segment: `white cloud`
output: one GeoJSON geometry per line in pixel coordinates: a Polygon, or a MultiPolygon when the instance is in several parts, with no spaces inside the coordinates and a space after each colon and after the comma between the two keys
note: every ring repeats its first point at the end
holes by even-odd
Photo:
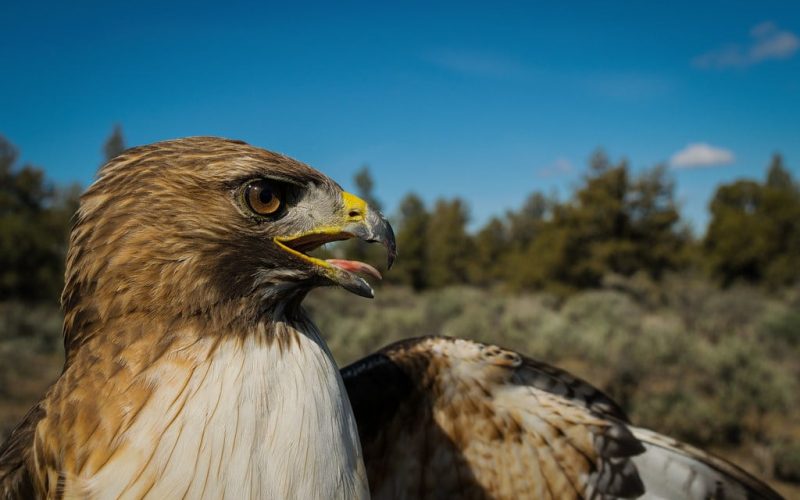
{"type": "Polygon", "coordinates": [[[430,52],[425,57],[428,61],[444,69],[458,73],[475,76],[498,78],[504,78],[524,76],[533,73],[532,69],[518,61],[498,54],[482,51],[454,50],[445,49],[430,52]]]}
{"type": "Polygon", "coordinates": [[[730,44],[700,55],[693,60],[694,65],[701,68],[747,67],[771,59],[786,59],[792,57],[800,47],[800,38],[790,31],[782,30],[772,22],[767,21],[754,26],[750,31],[750,41],[745,44],[730,44]]]}
{"type": "Polygon", "coordinates": [[[635,73],[608,73],[591,75],[582,82],[584,87],[589,91],[599,96],[626,101],[640,101],[660,97],[669,93],[673,86],[671,81],[661,76],[635,73]]]}
{"type": "Polygon", "coordinates": [[[541,177],[554,177],[571,174],[575,170],[573,165],[566,157],[558,157],[553,163],[537,170],[537,174],[541,177]]]}
{"type": "Polygon", "coordinates": [[[683,168],[706,167],[728,164],[733,162],[735,158],[733,152],[727,149],[713,146],[706,143],[691,143],[671,156],[670,163],[674,168],[683,168]]]}

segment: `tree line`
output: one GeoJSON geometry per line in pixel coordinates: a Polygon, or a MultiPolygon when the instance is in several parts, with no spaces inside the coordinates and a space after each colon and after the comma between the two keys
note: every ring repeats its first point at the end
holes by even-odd
{"type": "MultiPolygon", "coordinates": [[[[710,204],[711,220],[705,236],[695,239],[682,217],[675,196],[675,184],[664,165],[634,173],[626,160],[614,162],[600,150],[593,155],[573,195],[565,201],[535,191],[519,209],[494,217],[476,231],[470,232],[468,203],[459,198],[436,200],[430,207],[415,193],[406,194],[393,217],[400,253],[396,268],[386,275],[388,282],[407,285],[417,290],[464,284],[486,287],[500,285],[516,290],[545,290],[560,295],[602,286],[606,276],[643,274],[656,281],[669,272],[703,273],[726,287],[741,281],[776,288],[800,281],[800,189],[779,155],[773,156],[763,180],[740,180],[719,186],[710,204]]],[[[78,205],[79,185],[59,186],[46,178],[42,169],[30,164],[18,165],[18,151],[9,141],[0,135],[0,300],[55,301],[63,284],[63,267],[71,218],[78,205]]],[[[359,260],[380,261],[380,251],[372,246],[352,241],[322,252],[337,253],[359,260]]],[[[357,193],[374,206],[380,207],[369,168],[365,167],[355,173],[357,193]]],[[[101,149],[106,161],[126,149],[121,129],[117,126],[101,149]]]]}
{"type": "MultiPolygon", "coordinates": [[[[72,218],[78,207],[82,187],[77,184],[61,186],[46,178],[43,169],[29,163],[18,165],[19,153],[16,147],[0,134],[0,301],[19,300],[26,302],[51,302],[57,300],[63,286],[64,264],[72,218]]],[[[121,127],[116,126],[101,149],[106,162],[121,153],[125,148],[121,127]]]]}
{"type": "Polygon", "coordinates": [[[418,290],[461,284],[484,286],[504,285],[512,289],[546,290],[561,295],[601,286],[607,277],[642,274],[657,282],[667,273],[684,272],[706,275],[725,287],[741,282],[776,288],[800,282],[800,189],[778,153],[772,156],[764,180],[740,180],[718,186],[710,204],[711,220],[704,237],[694,238],[675,198],[675,184],[663,164],[634,174],[626,160],[612,162],[602,150],[592,156],[574,194],[565,201],[534,191],[520,208],[492,218],[474,233],[468,231],[469,214],[466,202],[458,198],[438,200],[429,208],[417,194],[406,194],[395,217],[400,255],[396,269],[386,277],[391,281],[406,284],[418,290]]]}

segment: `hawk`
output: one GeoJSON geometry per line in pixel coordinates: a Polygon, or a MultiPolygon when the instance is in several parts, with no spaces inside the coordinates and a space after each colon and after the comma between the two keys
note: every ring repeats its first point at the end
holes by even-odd
{"type": "Polygon", "coordinates": [[[568,373],[502,348],[464,340],[436,337],[412,339],[390,346],[340,371],[322,337],[301,306],[305,295],[316,286],[339,286],[359,296],[372,297],[372,288],[360,275],[380,275],[364,262],[316,259],[308,253],[326,242],[356,238],[385,245],[390,266],[396,254],[392,228],[381,214],[319,172],[298,161],[232,140],[199,136],[130,149],[104,166],[82,198],[71,234],[63,295],[65,363],[62,375],[0,448],[0,497],[87,498],[477,498],[708,498],[780,498],[767,486],[728,463],[653,432],[634,427],[610,397],[568,373]]]}

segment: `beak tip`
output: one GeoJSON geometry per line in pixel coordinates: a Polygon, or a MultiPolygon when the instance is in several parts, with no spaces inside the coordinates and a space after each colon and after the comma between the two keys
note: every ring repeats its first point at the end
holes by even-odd
{"type": "Polygon", "coordinates": [[[350,275],[346,281],[339,283],[345,289],[359,296],[370,299],[374,298],[374,291],[370,285],[362,278],[352,275],[350,275]]]}
{"type": "Polygon", "coordinates": [[[371,287],[369,288],[361,291],[360,295],[365,298],[370,299],[374,299],[374,291],[371,287]]]}
{"type": "Polygon", "coordinates": [[[397,251],[395,235],[393,230],[387,219],[378,211],[376,210],[370,212],[367,218],[368,230],[367,228],[368,235],[365,239],[369,242],[381,243],[387,250],[387,270],[392,267],[397,256],[397,251]]]}

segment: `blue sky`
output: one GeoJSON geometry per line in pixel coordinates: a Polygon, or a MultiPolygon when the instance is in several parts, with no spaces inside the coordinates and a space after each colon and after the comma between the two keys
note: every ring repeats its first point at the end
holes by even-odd
{"type": "Polygon", "coordinates": [[[578,182],[590,153],[601,145],[614,158],[627,157],[635,169],[670,162],[684,213],[701,232],[707,220],[706,205],[717,184],[744,176],[761,178],[771,153],[781,151],[794,174],[800,178],[800,6],[798,2],[623,2],[435,3],[410,2],[248,3],[87,2],[4,2],[0,9],[0,52],[4,69],[0,84],[0,131],[21,150],[22,160],[44,167],[55,181],[89,183],[101,160],[100,147],[115,123],[122,124],[128,146],[188,135],[218,135],[236,138],[304,160],[349,187],[354,170],[368,162],[377,181],[377,193],[391,214],[404,194],[413,190],[430,202],[440,196],[461,196],[468,200],[476,224],[519,205],[531,191],[560,192],[564,198],[578,182]]]}

